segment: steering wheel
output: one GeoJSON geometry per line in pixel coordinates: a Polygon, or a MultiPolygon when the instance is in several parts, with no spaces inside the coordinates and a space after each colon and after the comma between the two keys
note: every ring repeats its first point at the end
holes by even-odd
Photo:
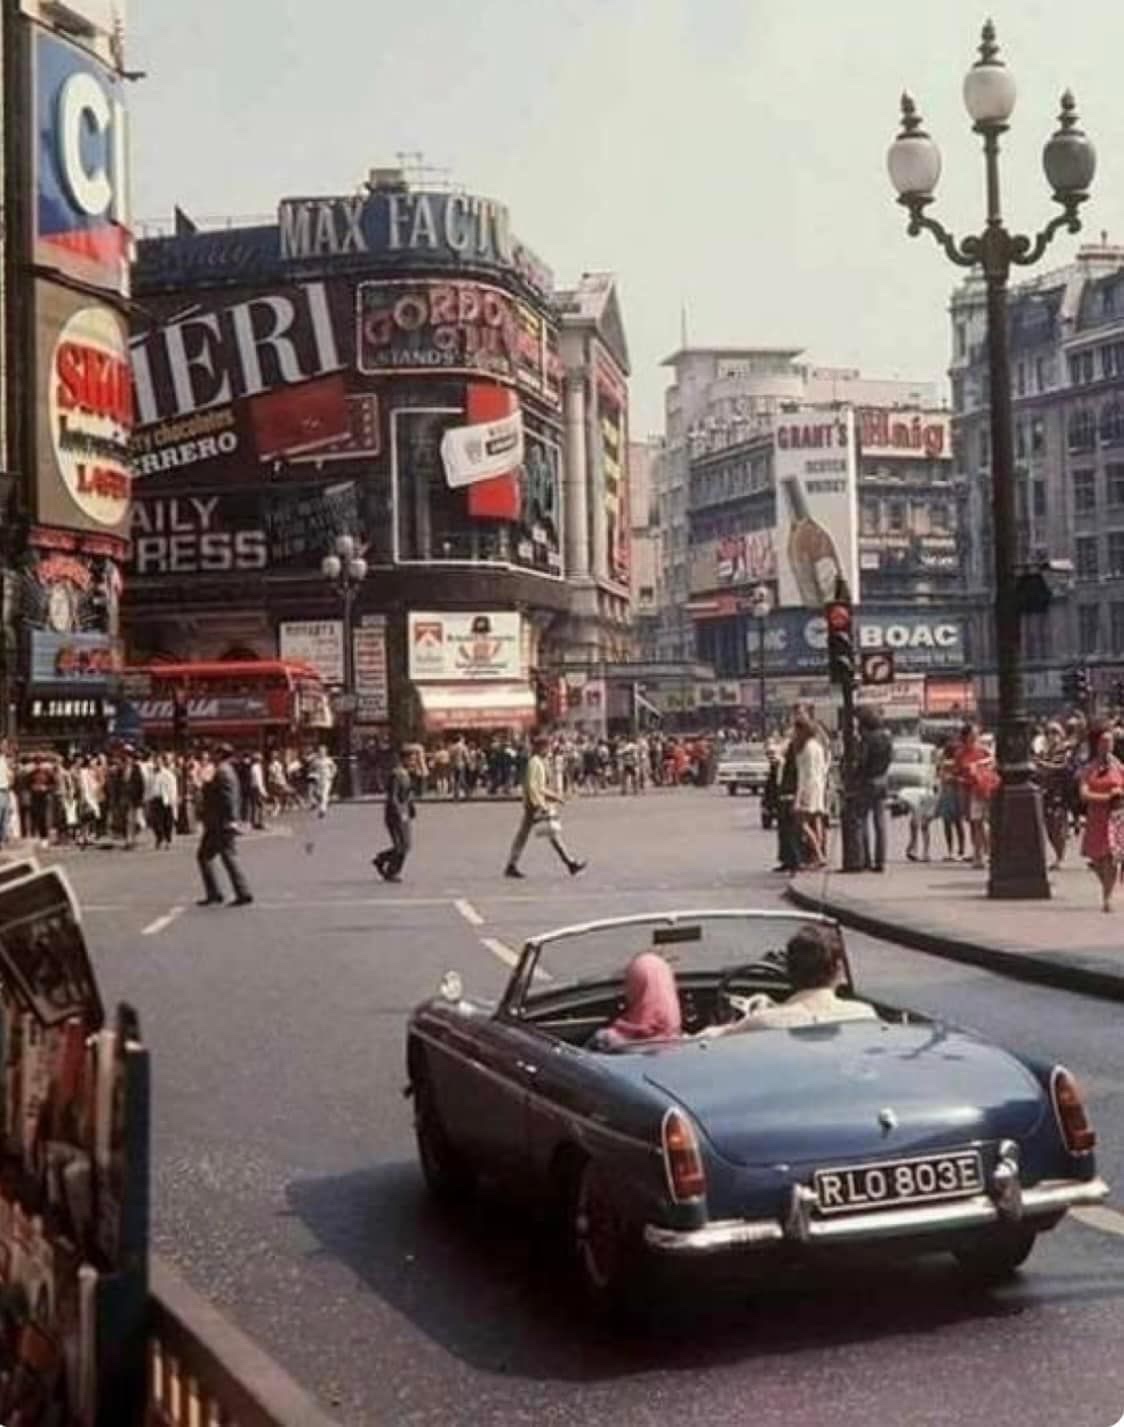
{"type": "Polygon", "coordinates": [[[736,995],[729,988],[735,981],[745,976],[766,977],[780,981],[785,979],[784,974],[775,964],[759,961],[735,965],[723,973],[716,988],[715,1015],[717,1024],[727,1024],[776,1004],[766,993],[761,992],[746,996],[736,995]]]}

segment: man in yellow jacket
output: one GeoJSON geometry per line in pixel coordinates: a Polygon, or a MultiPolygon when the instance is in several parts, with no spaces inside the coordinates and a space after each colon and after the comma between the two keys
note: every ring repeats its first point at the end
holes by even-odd
{"type": "Polygon", "coordinates": [[[584,871],[587,862],[572,857],[561,840],[561,829],[553,809],[563,802],[562,794],[550,785],[547,762],[550,740],[544,735],[537,735],[533,741],[532,753],[528,760],[523,781],[523,814],[511,848],[505,871],[507,877],[520,878],[524,876],[517,864],[533,828],[538,824],[546,824],[550,843],[572,876],[584,871]]]}

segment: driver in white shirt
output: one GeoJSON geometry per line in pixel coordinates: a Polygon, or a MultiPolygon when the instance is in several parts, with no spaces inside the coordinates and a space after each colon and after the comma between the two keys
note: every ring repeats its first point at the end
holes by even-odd
{"type": "Polygon", "coordinates": [[[834,1022],[877,1019],[877,1012],[868,1002],[839,998],[838,989],[844,980],[844,968],[837,936],[825,928],[809,924],[800,930],[789,940],[786,950],[787,973],[794,992],[782,1003],[752,1010],[739,1021],[716,1029],[714,1033],[726,1035],[771,1028],[790,1028],[834,1022]]]}

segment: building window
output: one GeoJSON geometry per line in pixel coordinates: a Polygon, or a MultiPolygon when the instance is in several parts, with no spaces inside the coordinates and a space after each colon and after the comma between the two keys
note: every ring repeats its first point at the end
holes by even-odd
{"type": "Polygon", "coordinates": [[[1031,419],[1030,428],[1030,446],[1032,454],[1041,454],[1045,448],[1045,430],[1043,417],[1034,415],[1031,419]]]}
{"type": "Polygon", "coordinates": [[[1068,354],[1068,365],[1070,384],[1075,386],[1089,384],[1094,380],[1094,359],[1092,350],[1068,354]]]}
{"type": "Polygon", "coordinates": [[[1100,621],[1098,604],[1078,606],[1078,634],[1079,652],[1083,655],[1092,655],[1099,651],[1099,631],[1100,621]]]}
{"type": "Polygon", "coordinates": [[[1124,653],[1124,602],[1112,602],[1110,609],[1111,631],[1111,646],[1110,653],[1116,655],[1124,653]]]}
{"type": "Polygon", "coordinates": [[[1124,530],[1109,531],[1107,538],[1107,573],[1112,577],[1124,577],[1124,530]]]}
{"type": "Polygon", "coordinates": [[[1069,417],[1068,434],[1069,447],[1071,451],[1090,450],[1094,448],[1096,436],[1096,422],[1094,412],[1086,407],[1073,411],[1069,417]]]}
{"type": "Polygon", "coordinates": [[[894,533],[901,533],[907,530],[907,507],[903,501],[895,500],[888,503],[888,526],[890,531],[894,533]]]}
{"type": "Polygon", "coordinates": [[[950,503],[943,500],[934,500],[929,507],[929,520],[930,532],[934,534],[947,534],[953,531],[953,521],[950,503]]]}
{"type": "Polygon", "coordinates": [[[1024,361],[1017,362],[1015,384],[1015,391],[1017,396],[1021,397],[1026,394],[1026,366],[1024,361]]]}
{"type": "Polygon", "coordinates": [[[1035,361],[1036,388],[1039,393],[1047,391],[1053,383],[1054,364],[1052,359],[1038,357],[1035,361]]]}
{"type": "Polygon", "coordinates": [[[1095,511],[1096,505],[1095,472],[1090,469],[1074,471],[1073,476],[1074,514],[1086,514],[1095,511]]]}
{"type": "Polygon", "coordinates": [[[979,466],[983,469],[990,468],[991,452],[990,429],[986,426],[982,426],[978,434],[978,454],[979,466]]]}
{"type": "Polygon", "coordinates": [[[951,378],[951,387],[952,409],[956,412],[962,411],[964,407],[964,386],[963,377],[959,375],[953,375],[951,378]]]}
{"type": "Polygon", "coordinates": [[[1014,423],[1015,447],[1015,455],[1017,459],[1021,460],[1025,459],[1027,452],[1027,437],[1026,424],[1021,420],[1014,423]]]}
{"type": "Polygon", "coordinates": [[[1024,651],[1028,660],[1037,661],[1047,657],[1047,642],[1046,638],[1048,621],[1048,615],[1024,616],[1023,625],[1024,651]]]}
{"type": "Polygon", "coordinates": [[[1118,463],[1109,463],[1106,468],[1106,479],[1107,501],[1109,506],[1117,507],[1124,506],[1124,464],[1118,463]]]}
{"type": "MultiPolygon", "coordinates": [[[[1107,446],[1124,444],[1124,403],[1119,399],[1114,399],[1101,408],[1100,423],[1100,435],[1102,443],[1107,446]]],[[[1124,375],[1123,369],[1120,375],[1124,375]]]]}
{"type": "Polygon", "coordinates": [[[1036,519],[1045,519],[1047,515],[1047,503],[1046,484],[1044,480],[1035,480],[1033,484],[1033,514],[1036,519]]]}
{"type": "Polygon", "coordinates": [[[1097,536],[1085,536],[1076,538],[1074,547],[1075,555],[1076,577],[1081,580],[1088,580],[1097,578],[1098,572],[1098,561],[1097,536]]]}
{"type": "Polygon", "coordinates": [[[861,503],[860,514],[860,530],[863,535],[872,536],[877,534],[879,529],[879,503],[876,499],[864,498],[861,503]]]}
{"type": "Polygon", "coordinates": [[[957,322],[954,329],[955,355],[957,359],[964,359],[967,353],[967,335],[966,324],[962,322],[957,322]]]}

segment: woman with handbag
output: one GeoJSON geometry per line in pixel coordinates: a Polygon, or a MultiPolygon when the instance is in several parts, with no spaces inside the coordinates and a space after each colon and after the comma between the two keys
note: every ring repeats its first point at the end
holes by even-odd
{"type": "Polygon", "coordinates": [[[1080,795],[1086,810],[1086,819],[1081,851],[1100,881],[1102,892],[1102,910],[1107,913],[1112,910],[1112,898],[1117,878],[1118,868],[1124,855],[1124,766],[1113,755],[1113,739],[1109,730],[1102,730],[1096,738],[1094,756],[1085,766],[1081,776],[1080,795]]]}

